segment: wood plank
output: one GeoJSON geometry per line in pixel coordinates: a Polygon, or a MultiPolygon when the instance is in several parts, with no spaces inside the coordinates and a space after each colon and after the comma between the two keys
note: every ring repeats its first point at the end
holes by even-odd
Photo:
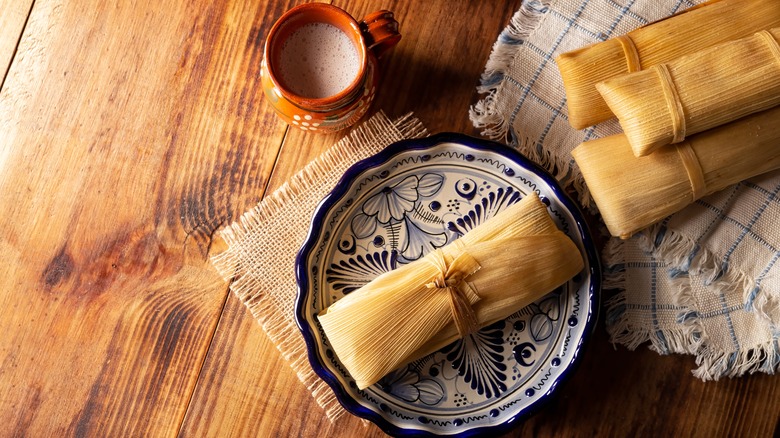
{"type": "Polygon", "coordinates": [[[264,16],[280,12],[257,2],[169,0],[145,4],[86,1],[36,3],[0,97],[0,203],[5,218],[0,224],[0,422],[19,435],[46,436],[170,435],[177,433],[227,294],[226,288],[206,260],[212,232],[259,200],[287,127],[261,108],[257,76],[264,16]]]}
{"type": "Polygon", "coordinates": [[[349,1],[344,3],[354,9],[354,15],[362,16],[381,7],[393,10],[399,19],[402,36],[401,42],[384,62],[384,80],[376,104],[394,118],[412,110],[423,122],[431,133],[450,131],[478,136],[478,131],[468,119],[468,107],[477,101],[476,89],[495,40],[523,2],[516,0],[503,2],[470,2],[466,1],[448,2],[429,1],[423,2],[384,2],[379,6],[372,2],[349,1]]]}
{"type": "Polygon", "coordinates": [[[707,437],[732,436],[773,437],[780,418],[780,383],[775,375],[757,374],[738,378],[704,382],[692,376],[691,372],[696,366],[693,356],[675,355],[662,356],[644,346],[632,352],[621,346],[616,348],[609,343],[603,317],[595,329],[594,335],[575,374],[559,388],[558,393],[547,406],[512,432],[511,436],[668,436],[707,437]]]}
{"type": "MultiPolygon", "coordinates": [[[[374,110],[384,108],[392,119],[412,111],[427,125],[437,130],[472,131],[467,109],[494,40],[519,5],[519,1],[498,7],[488,2],[449,1],[439,0],[426,2],[383,1],[379,2],[333,2],[358,17],[377,9],[389,9],[395,11],[403,35],[401,43],[382,63],[386,75],[374,110]],[[439,33],[446,19],[452,21],[446,25],[459,29],[471,29],[460,38],[447,38],[432,44],[428,37],[439,33]],[[452,71],[441,66],[458,65],[464,50],[473,60],[452,71]]],[[[330,423],[250,314],[237,299],[230,295],[182,429],[182,436],[297,436],[372,437],[385,436],[374,424],[365,425],[353,416],[334,426],[330,423]]],[[[321,136],[290,129],[269,185],[269,192],[279,186],[336,141],[339,135],[321,136]]]]}
{"type": "Polygon", "coordinates": [[[0,0],[0,91],[15,52],[34,0],[0,0]]]}
{"type": "MultiPolygon", "coordinates": [[[[773,436],[780,417],[780,381],[772,376],[760,375],[703,383],[689,373],[696,366],[692,357],[679,355],[661,356],[645,348],[632,352],[609,344],[602,319],[576,373],[560,389],[544,410],[521,424],[506,436],[773,436]]],[[[379,5],[355,1],[342,4],[355,16],[381,6],[397,12],[405,39],[383,63],[386,74],[377,105],[394,118],[413,110],[433,132],[444,130],[476,133],[465,115],[469,104],[477,101],[474,89],[493,41],[519,4],[509,4],[496,13],[490,6],[460,2],[383,2],[379,5]],[[444,28],[471,29],[459,39],[432,42],[427,38],[444,28]]],[[[238,300],[230,296],[182,430],[184,436],[244,436],[383,436],[373,424],[365,428],[353,418],[338,426],[329,425],[286,364],[238,300]]],[[[269,186],[271,191],[319,154],[330,142],[292,129],[287,138],[269,186]]]]}
{"type": "MultiPolygon", "coordinates": [[[[274,189],[336,140],[291,130],[280,150],[287,128],[273,116],[260,94],[256,74],[264,35],[271,21],[296,2],[219,2],[167,0],[150,5],[105,4],[94,0],[36,2],[0,94],[0,202],[3,215],[0,231],[0,432],[22,436],[205,435],[381,436],[375,425],[365,429],[355,417],[332,428],[249,314],[206,263],[214,230],[257,203],[267,187],[274,189]],[[279,161],[270,182],[268,178],[279,152],[279,161]]],[[[520,425],[510,436],[713,436],[773,436],[780,417],[780,381],[772,376],[758,375],[705,383],[691,377],[692,357],[660,356],[645,349],[632,353],[608,344],[602,321],[578,371],[542,412],[520,425]]],[[[477,99],[473,91],[495,37],[519,5],[519,0],[497,6],[484,2],[365,2],[355,0],[338,2],[357,16],[382,6],[396,11],[406,38],[383,63],[386,76],[378,104],[393,118],[413,110],[433,132],[447,130],[473,132],[465,110],[477,99]],[[447,28],[459,29],[456,37],[430,40],[447,28]]],[[[0,0],[0,7],[24,4],[0,0]]]]}

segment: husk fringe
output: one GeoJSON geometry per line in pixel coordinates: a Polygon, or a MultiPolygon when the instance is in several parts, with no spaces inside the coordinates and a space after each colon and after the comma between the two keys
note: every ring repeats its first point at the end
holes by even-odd
{"type": "MultiPolygon", "coordinates": [[[[280,213],[285,205],[305,195],[307,188],[320,181],[321,175],[354,160],[362,144],[373,138],[381,138],[380,133],[391,130],[400,132],[401,138],[417,138],[427,135],[427,131],[419,120],[410,113],[392,122],[381,111],[372,117],[295,175],[272,194],[266,197],[257,205],[243,214],[237,221],[219,231],[220,236],[228,246],[227,250],[211,257],[212,264],[223,278],[230,282],[230,289],[248,309],[312,395],[325,412],[331,422],[337,421],[345,413],[331,389],[312,369],[307,358],[306,346],[294,321],[279,310],[285,305],[279,302],[280,298],[267,293],[258,282],[259,272],[244,255],[252,252],[250,234],[259,227],[274,227],[274,223],[280,224],[286,220],[280,213]]],[[[284,230],[283,225],[274,228],[284,230]]],[[[285,239],[281,233],[278,238],[285,239]]]]}

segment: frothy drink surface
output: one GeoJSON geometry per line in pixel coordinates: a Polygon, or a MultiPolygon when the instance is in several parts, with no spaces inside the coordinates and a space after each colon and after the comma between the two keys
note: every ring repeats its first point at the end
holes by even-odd
{"type": "Polygon", "coordinates": [[[309,23],[294,31],[283,44],[280,57],[279,72],[282,81],[294,94],[311,98],[322,98],[334,95],[347,88],[358,74],[360,65],[358,53],[348,36],[334,26],[326,23],[309,23]]]}

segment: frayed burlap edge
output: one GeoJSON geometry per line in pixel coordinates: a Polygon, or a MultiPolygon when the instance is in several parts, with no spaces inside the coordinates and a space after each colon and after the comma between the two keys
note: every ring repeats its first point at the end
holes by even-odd
{"type": "Polygon", "coordinates": [[[220,237],[227,243],[228,249],[210,258],[217,271],[230,283],[230,289],[249,310],[313,396],[331,421],[335,421],[345,413],[332,391],[313,371],[308,361],[306,347],[292,314],[296,292],[294,265],[295,256],[308,231],[308,222],[320,200],[330,191],[346,169],[357,161],[375,154],[391,143],[405,139],[422,137],[428,134],[422,123],[410,113],[394,121],[389,120],[383,112],[378,112],[295,175],[275,192],[265,198],[256,206],[241,216],[239,220],[219,232],[220,237]],[[264,254],[268,248],[258,248],[258,242],[265,241],[285,242],[285,254],[264,254]],[[293,215],[305,217],[306,226],[290,225],[293,215]]]}

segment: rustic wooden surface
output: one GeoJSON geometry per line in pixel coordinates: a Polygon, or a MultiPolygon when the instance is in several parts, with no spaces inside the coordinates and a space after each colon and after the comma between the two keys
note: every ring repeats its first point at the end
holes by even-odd
{"type": "Polygon", "coordinates": [[[33,0],[0,0],[0,87],[1,87],[16,50],[17,45],[31,8],[33,0]]]}
{"type": "MultiPolygon", "coordinates": [[[[298,2],[169,0],[136,2],[0,0],[0,212],[0,436],[383,436],[379,429],[353,418],[332,427],[258,325],[208,263],[214,231],[237,218],[339,138],[290,130],[274,116],[260,94],[257,74],[263,39],[275,17],[298,2]]],[[[601,322],[577,372],[547,407],[508,436],[774,436],[780,414],[780,378],[761,375],[704,383],[691,376],[692,357],[660,356],[643,348],[633,353],[609,344],[601,322]]],[[[344,0],[333,2],[357,16],[379,8],[393,9],[402,26],[403,41],[381,64],[386,77],[376,106],[395,118],[412,110],[432,132],[454,131],[477,135],[467,118],[467,108],[478,99],[474,89],[494,41],[521,1],[500,3],[438,0],[421,2],[344,0]]]]}

